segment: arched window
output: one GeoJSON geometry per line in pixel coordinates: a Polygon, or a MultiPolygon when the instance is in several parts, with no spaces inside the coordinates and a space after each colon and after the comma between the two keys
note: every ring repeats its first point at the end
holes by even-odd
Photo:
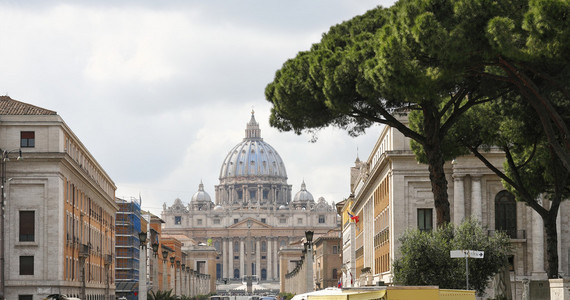
{"type": "Polygon", "coordinates": [[[500,231],[504,231],[508,236],[512,238],[516,238],[517,234],[517,223],[516,202],[514,196],[506,190],[503,190],[496,195],[495,200],[495,230],[500,231]]]}
{"type": "Polygon", "coordinates": [[[332,279],[338,279],[338,272],[336,268],[332,270],[332,279]]]}
{"type": "Polygon", "coordinates": [[[234,269],[234,278],[240,278],[240,273],[239,269],[235,268],[237,269],[234,269]]]}
{"type": "Polygon", "coordinates": [[[267,272],[265,268],[261,270],[261,280],[263,281],[267,280],[267,272]]]}

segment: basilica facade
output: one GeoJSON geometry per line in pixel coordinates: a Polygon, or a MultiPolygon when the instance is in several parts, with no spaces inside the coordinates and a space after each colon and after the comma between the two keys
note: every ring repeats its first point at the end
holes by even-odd
{"type": "Polygon", "coordinates": [[[215,262],[209,261],[205,263],[216,263],[216,279],[238,279],[251,275],[261,281],[270,281],[279,280],[278,252],[280,248],[302,239],[308,229],[314,231],[316,237],[340,225],[340,219],[334,206],[321,197],[316,201],[307,189],[304,181],[292,198],[292,185],[288,184],[285,164],[276,150],[261,138],[261,131],[252,111],[251,120],[246,124],[245,138],[229,151],[221,166],[219,177],[219,184],[215,186],[215,196],[213,201],[201,182],[198,186],[198,190],[188,202],[176,198],[171,206],[163,205],[162,218],[165,222],[162,232],[169,235],[184,235],[198,243],[210,244],[216,248],[218,254],[215,262]]]}

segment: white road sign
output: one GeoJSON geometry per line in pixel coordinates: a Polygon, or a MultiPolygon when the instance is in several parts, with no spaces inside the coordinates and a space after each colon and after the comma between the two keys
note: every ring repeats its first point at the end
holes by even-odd
{"type": "Polygon", "coordinates": [[[464,257],[471,258],[484,258],[484,251],[468,250],[451,250],[450,253],[451,258],[466,258],[464,257]]]}

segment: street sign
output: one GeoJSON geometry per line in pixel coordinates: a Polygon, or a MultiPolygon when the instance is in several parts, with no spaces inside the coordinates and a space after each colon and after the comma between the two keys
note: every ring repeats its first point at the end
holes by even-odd
{"type": "Polygon", "coordinates": [[[466,288],[468,291],[469,287],[469,275],[468,258],[484,258],[484,251],[470,250],[451,250],[450,253],[450,257],[453,258],[465,258],[466,266],[466,288]]]}
{"type": "Polygon", "coordinates": [[[468,250],[451,250],[450,253],[450,257],[453,258],[484,258],[484,251],[468,250]]]}

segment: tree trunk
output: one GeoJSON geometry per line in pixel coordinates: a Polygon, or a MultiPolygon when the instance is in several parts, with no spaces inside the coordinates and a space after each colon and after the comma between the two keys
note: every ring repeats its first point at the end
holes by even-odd
{"type": "Polygon", "coordinates": [[[448,184],[447,180],[445,176],[444,165],[445,162],[441,151],[433,150],[427,150],[432,147],[424,147],[428,161],[428,167],[433,196],[434,196],[434,204],[436,212],[436,223],[438,228],[445,224],[450,222],[450,207],[447,190],[448,184]]]}
{"type": "Polygon", "coordinates": [[[545,229],[546,237],[546,248],[547,266],[546,270],[548,278],[550,279],[559,277],[558,268],[558,248],[557,233],[556,222],[558,210],[556,208],[556,212],[550,211],[543,219],[545,229]]]}
{"type": "Polygon", "coordinates": [[[450,207],[447,190],[448,184],[445,175],[444,166],[445,162],[441,146],[442,140],[439,135],[440,129],[439,118],[435,116],[438,110],[428,106],[424,108],[424,133],[426,137],[426,141],[423,146],[427,158],[429,174],[434,200],[434,204],[436,212],[436,224],[438,228],[450,222],[450,207]]]}

